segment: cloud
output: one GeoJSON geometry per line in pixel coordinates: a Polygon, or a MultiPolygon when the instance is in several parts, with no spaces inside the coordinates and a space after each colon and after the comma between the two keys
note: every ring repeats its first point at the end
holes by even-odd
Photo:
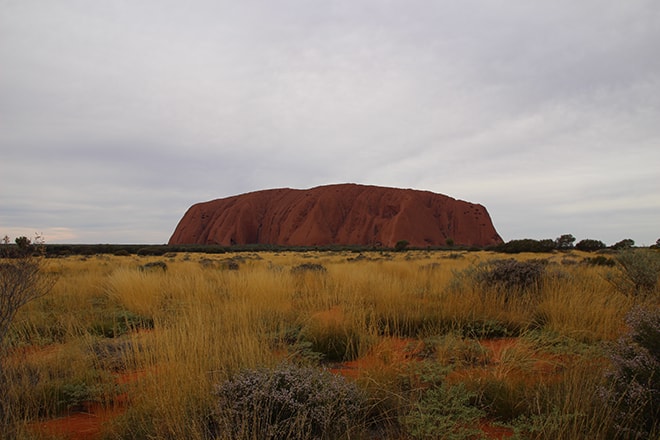
{"type": "Polygon", "coordinates": [[[188,206],[199,201],[273,187],[307,188],[327,183],[354,182],[430,190],[485,204],[504,239],[550,236],[575,230],[610,243],[630,235],[640,243],[655,243],[660,208],[653,202],[658,185],[660,127],[660,10],[649,0],[534,3],[501,1],[430,2],[332,1],[314,4],[298,0],[279,2],[162,2],[58,3],[30,0],[5,3],[0,23],[0,60],[4,68],[0,81],[0,194],[3,203],[0,230],[53,229],[54,240],[93,242],[165,242],[188,206]]]}

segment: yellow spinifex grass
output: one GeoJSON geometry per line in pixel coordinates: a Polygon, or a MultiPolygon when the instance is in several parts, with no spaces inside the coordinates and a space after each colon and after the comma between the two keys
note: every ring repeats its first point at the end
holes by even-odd
{"type": "MultiPolygon", "coordinates": [[[[109,437],[125,438],[206,438],[214,406],[213,388],[243,369],[273,366],[291,355],[291,333],[322,343],[324,339],[346,338],[347,350],[360,357],[379,347],[382,338],[393,336],[420,340],[438,335],[457,334],[467,327],[493,323],[522,332],[540,327],[556,335],[588,343],[615,339],[622,329],[623,316],[632,304],[606,281],[604,269],[578,265],[558,266],[565,275],[545,284],[534,298],[481,288],[476,284],[456,284],[456,274],[486,260],[503,257],[489,252],[474,253],[413,251],[398,253],[374,252],[359,254],[348,252],[275,253],[271,252],[214,255],[176,254],[163,257],[70,257],[49,261],[48,270],[60,277],[51,294],[22,309],[12,330],[13,346],[37,345],[66,347],[67,359],[78,353],[77,369],[101,368],[103,361],[94,347],[109,338],[97,331],[109,322],[125,319],[127,330],[110,342],[124,345],[123,360],[126,370],[140,372],[139,378],[124,385],[130,402],[127,412],[107,427],[109,437]],[[326,271],[292,271],[302,263],[322,264],[326,271]],[[168,270],[140,269],[146,262],[165,261],[168,270]],[[229,270],[228,259],[239,263],[239,270],[229,270]]],[[[102,382],[103,395],[95,398],[104,402],[113,402],[107,386],[110,375],[61,371],[57,381],[102,382]]],[[[44,401],[27,390],[18,391],[24,384],[25,377],[15,384],[14,394],[23,406],[44,401]]],[[[393,364],[394,374],[382,370],[382,383],[389,383],[402,372],[393,364]]],[[[51,362],[31,360],[37,370],[54,368],[51,362]]],[[[37,407],[23,412],[35,418],[37,407]]],[[[542,256],[560,262],[560,256],[542,256]]],[[[539,255],[515,257],[525,260],[539,255]]],[[[57,411],[53,404],[48,415],[57,411]]]]}
{"type": "Polygon", "coordinates": [[[616,291],[606,279],[605,271],[595,268],[588,270],[574,268],[568,272],[570,276],[566,279],[559,279],[549,283],[544,289],[541,302],[537,308],[537,314],[542,318],[547,329],[580,341],[589,342],[615,339],[622,331],[623,318],[632,305],[632,299],[616,291]]]}

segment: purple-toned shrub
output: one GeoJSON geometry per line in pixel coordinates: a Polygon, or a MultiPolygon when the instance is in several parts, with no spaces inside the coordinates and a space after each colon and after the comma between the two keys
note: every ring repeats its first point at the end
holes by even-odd
{"type": "Polygon", "coordinates": [[[547,260],[536,259],[525,261],[518,261],[514,259],[497,259],[481,263],[470,267],[460,272],[455,273],[455,280],[450,288],[461,289],[463,284],[475,285],[484,290],[494,289],[505,293],[508,298],[525,293],[537,293],[543,281],[548,275],[546,270],[547,260]]]}
{"type": "Polygon", "coordinates": [[[233,439],[257,439],[326,440],[339,438],[352,429],[361,426],[365,397],[356,385],[341,376],[334,375],[325,370],[288,364],[283,364],[273,370],[261,369],[244,371],[218,387],[216,392],[219,402],[218,417],[221,434],[233,439]]]}
{"type": "Polygon", "coordinates": [[[646,439],[653,433],[658,434],[660,429],[660,307],[646,308],[638,306],[631,310],[625,319],[630,328],[629,332],[618,340],[611,350],[610,357],[613,367],[607,376],[611,386],[603,389],[601,394],[616,411],[618,429],[623,438],[646,439]]]}

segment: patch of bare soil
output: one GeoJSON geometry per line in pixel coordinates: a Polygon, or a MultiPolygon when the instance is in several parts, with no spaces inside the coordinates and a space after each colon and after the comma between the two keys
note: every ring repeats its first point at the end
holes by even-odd
{"type": "Polygon", "coordinates": [[[382,368],[387,368],[394,364],[401,364],[419,359],[418,356],[423,348],[423,344],[420,340],[412,339],[390,337],[384,339],[371,350],[367,355],[354,360],[336,364],[330,369],[331,372],[342,375],[347,377],[356,378],[364,371],[376,371],[382,368]]]}
{"type": "MultiPolygon", "coordinates": [[[[125,393],[115,397],[113,405],[103,405],[96,402],[85,402],[79,410],[71,412],[65,416],[33,423],[32,428],[36,431],[51,436],[63,437],[72,440],[96,440],[101,438],[103,427],[105,423],[124,413],[128,404],[128,397],[125,393]]],[[[117,384],[124,385],[136,382],[146,375],[146,371],[141,370],[121,373],[114,376],[117,384]]]]}
{"type": "Polygon", "coordinates": [[[82,411],[72,413],[64,417],[48,420],[36,423],[33,427],[36,431],[53,436],[63,437],[73,440],[95,440],[100,438],[102,430],[102,425],[106,422],[123,413],[125,407],[120,405],[109,408],[93,403],[86,403],[82,411]]]}
{"type": "Polygon", "coordinates": [[[491,422],[487,420],[483,420],[480,424],[479,429],[485,434],[488,439],[495,440],[503,440],[512,437],[514,433],[512,429],[506,427],[496,426],[491,422]]]}

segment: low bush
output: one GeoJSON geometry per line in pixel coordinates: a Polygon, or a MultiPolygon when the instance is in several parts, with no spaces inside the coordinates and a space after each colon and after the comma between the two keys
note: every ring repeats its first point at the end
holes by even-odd
{"type": "Polygon", "coordinates": [[[303,263],[296,266],[292,267],[291,272],[295,274],[296,273],[316,272],[317,273],[326,273],[327,269],[323,265],[316,263],[303,263]]]}
{"type": "Polygon", "coordinates": [[[545,270],[547,262],[542,260],[519,261],[512,259],[506,259],[504,260],[495,260],[485,265],[483,270],[479,275],[479,281],[490,286],[501,288],[508,290],[525,290],[533,288],[537,289],[545,270]]]}
{"type": "Polygon", "coordinates": [[[144,271],[142,272],[157,271],[161,271],[166,272],[167,270],[167,264],[163,261],[153,261],[155,262],[150,262],[143,265],[139,266],[139,270],[144,271]]]}
{"type": "Polygon", "coordinates": [[[411,411],[405,418],[404,423],[413,439],[435,439],[458,440],[483,438],[483,433],[479,428],[479,421],[486,413],[471,404],[471,400],[476,399],[476,394],[468,391],[464,384],[450,385],[445,382],[441,385],[428,389],[414,405],[411,411]]]}
{"type": "Polygon", "coordinates": [[[529,292],[534,293],[540,290],[542,280],[546,273],[547,261],[537,259],[526,261],[518,261],[514,259],[499,259],[484,262],[468,268],[455,274],[455,278],[449,288],[460,289],[463,284],[476,284],[482,289],[493,289],[502,291],[508,296],[529,292]]]}
{"type": "Polygon", "coordinates": [[[494,320],[478,320],[476,321],[467,321],[461,325],[460,330],[463,336],[469,338],[496,338],[516,336],[520,334],[521,329],[512,323],[506,323],[494,320]]]}
{"type": "Polygon", "coordinates": [[[617,264],[615,260],[602,255],[600,255],[593,257],[588,257],[583,260],[583,264],[584,263],[591,266],[602,266],[613,267],[617,264]]]}
{"type": "Polygon", "coordinates": [[[218,426],[220,438],[245,439],[290,439],[294,440],[321,439],[337,439],[362,426],[366,398],[356,385],[344,378],[316,368],[283,364],[272,370],[261,369],[255,370],[246,370],[218,387],[216,392],[218,399],[218,426]]]}
{"type": "Polygon", "coordinates": [[[155,326],[152,318],[139,315],[127,310],[116,310],[99,320],[93,323],[88,331],[93,335],[102,336],[108,338],[115,338],[137,329],[151,329],[155,326]]]}

